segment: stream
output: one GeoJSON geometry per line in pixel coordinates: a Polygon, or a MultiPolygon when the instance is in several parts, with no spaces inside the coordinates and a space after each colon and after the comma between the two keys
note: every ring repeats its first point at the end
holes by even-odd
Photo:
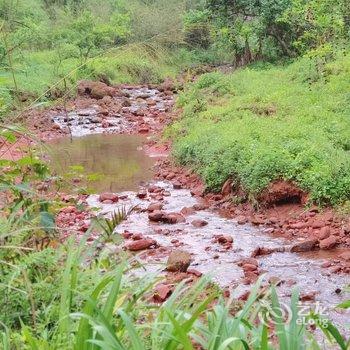
{"type": "MultiPolygon", "coordinates": [[[[115,228],[118,234],[125,232],[139,233],[156,241],[160,247],[141,251],[140,256],[149,271],[161,271],[171,250],[176,249],[186,250],[193,256],[191,267],[205,274],[209,274],[218,285],[231,288],[237,298],[252,287],[243,283],[244,273],[238,263],[245,258],[249,258],[257,247],[277,248],[291,245],[284,238],[270,235],[266,229],[248,224],[240,225],[233,219],[228,219],[202,206],[201,200],[192,196],[190,190],[181,188],[175,189],[171,182],[154,180],[152,168],[157,158],[148,156],[142,147],[148,136],[130,133],[134,126],[129,118],[124,119],[123,113],[112,118],[108,127],[102,127],[102,121],[97,118],[96,105],[90,108],[73,113],[67,118],[59,114],[54,119],[60,127],[69,127],[72,136],[55,141],[52,147],[52,159],[58,173],[65,174],[74,166],[81,165],[84,169],[85,174],[95,174],[88,187],[95,193],[87,198],[87,204],[107,216],[123,205],[127,208],[137,205],[141,210],[131,213],[127,220],[115,228]],[[150,203],[162,203],[162,210],[167,213],[178,213],[185,208],[185,220],[171,224],[162,222],[149,221],[147,209],[150,203]],[[103,192],[117,193],[120,198],[117,203],[101,203],[98,196],[103,192]],[[231,236],[233,243],[229,249],[214,238],[231,236]],[[199,228],[193,225],[194,220],[207,223],[199,228]],[[140,192],[144,193],[141,199],[140,192]]],[[[278,252],[257,257],[260,273],[266,272],[265,280],[280,280],[277,289],[283,301],[290,297],[292,288],[296,287],[305,295],[315,296],[305,301],[311,305],[320,303],[325,310],[324,316],[328,317],[347,328],[350,324],[350,312],[334,310],[334,306],[350,298],[350,294],[343,289],[349,282],[349,276],[340,274],[333,274],[321,267],[324,262],[339,255],[341,250],[315,251],[304,253],[278,252]]],[[[152,113],[156,110],[162,114],[168,106],[170,99],[162,100],[162,94],[156,89],[137,88],[128,88],[130,104],[123,112],[128,115],[137,115],[141,108],[150,111],[141,117],[152,126],[152,113]],[[147,100],[151,100],[155,102],[148,105],[147,100]]]]}

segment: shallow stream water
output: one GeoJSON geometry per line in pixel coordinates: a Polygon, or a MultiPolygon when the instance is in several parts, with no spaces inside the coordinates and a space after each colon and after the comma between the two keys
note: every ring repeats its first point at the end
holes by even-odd
{"type": "MultiPolygon", "coordinates": [[[[71,121],[72,135],[86,135],[78,138],[68,138],[58,141],[52,146],[54,163],[58,172],[65,173],[73,166],[83,165],[85,174],[102,174],[101,178],[90,183],[90,187],[96,192],[87,199],[89,205],[99,209],[101,213],[107,216],[121,206],[130,207],[136,205],[145,211],[132,213],[116,230],[117,234],[128,231],[154,238],[162,247],[170,251],[179,247],[192,253],[193,259],[191,266],[203,273],[210,274],[220,286],[233,288],[236,296],[240,295],[250,287],[242,284],[243,270],[236,264],[240,260],[249,256],[256,247],[278,247],[287,246],[291,243],[280,237],[273,237],[260,228],[249,225],[240,225],[234,220],[221,217],[218,213],[207,210],[200,210],[186,217],[186,222],[175,224],[153,223],[148,220],[146,209],[152,201],[148,195],[145,199],[139,199],[136,194],[140,187],[147,190],[147,184],[151,183],[165,189],[169,195],[164,198],[164,212],[178,212],[185,207],[191,207],[198,202],[187,189],[173,189],[172,183],[166,182],[152,181],[153,174],[151,168],[155,161],[143,152],[142,143],[147,139],[143,136],[114,134],[108,135],[101,134],[99,128],[85,129],[81,133],[81,124],[71,121]],[[106,191],[120,193],[127,196],[116,204],[104,204],[99,202],[97,194],[106,191]],[[230,235],[233,239],[233,248],[228,250],[213,241],[213,237],[218,234],[230,235]],[[190,222],[198,218],[209,222],[205,227],[195,228],[190,222]]],[[[346,329],[350,324],[350,312],[334,310],[334,306],[350,297],[349,293],[343,288],[350,283],[348,275],[332,274],[321,267],[322,263],[339,255],[340,251],[323,251],[299,254],[287,252],[277,253],[259,257],[259,270],[266,273],[265,281],[273,277],[283,281],[278,288],[279,296],[287,300],[293,287],[297,287],[302,293],[315,293],[315,300],[310,303],[320,303],[326,309],[325,314],[346,329]]],[[[167,255],[154,253],[144,256],[149,271],[163,270],[167,255]]],[[[137,102],[141,89],[129,90],[131,97],[134,96],[130,109],[137,110],[139,103],[144,107],[144,102],[137,102]]],[[[151,99],[156,99],[158,108],[164,108],[156,90],[146,90],[151,99]]],[[[123,124],[122,118],[118,116],[123,124]]]]}
{"type": "Polygon", "coordinates": [[[151,180],[153,175],[151,168],[154,163],[155,159],[147,156],[141,151],[142,145],[146,140],[145,136],[139,135],[107,134],[94,134],[86,136],[60,139],[51,144],[51,157],[53,161],[55,170],[61,175],[65,175],[75,170],[79,175],[79,170],[83,172],[84,176],[91,180],[87,184],[89,189],[95,193],[108,192],[118,192],[128,190],[137,190],[140,184],[151,180]]]}

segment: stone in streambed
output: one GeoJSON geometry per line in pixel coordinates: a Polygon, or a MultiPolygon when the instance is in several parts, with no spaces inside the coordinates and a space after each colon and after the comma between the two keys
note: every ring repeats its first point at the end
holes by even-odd
{"type": "Polygon", "coordinates": [[[154,211],[149,213],[148,216],[149,220],[155,222],[161,222],[165,214],[163,211],[159,210],[154,210],[154,211]]]}
{"type": "Polygon", "coordinates": [[[159,202],[155,202],[157,203],[152,203],[148,206],[147,210],[148,212],[159,211],[163,208],[163,204],[159,202]]]}
{"type": "Polygon", "coordinates": [[[206,226],[208,223],[207,221],[200,219],[196,219],[197,220],[193,220],[191,223],[194,227],[199,228],[206,226]]]}
{"type": "Polygon", "coordinates": [[[117,194],[111,193],[105,192],[107,193],[104,193],[100,194],[99,199],[100,202],[110,201],[110,202],[114,203],[118,202],[118,198],[119,199],[117,194]]]}
{"type": "Polygon", "coordinates": [[[163,223],[173,224],[182,223],[186,221],[186,220],[182,214],[178,213],[167,213],[169,214],[165,214],[161,221],[165,222],[163,223]]]}
{"type": "Polygon", "coordinates": [[[180,213],[185,216],[187,216],[195,214],[196,211],[191,207],[185,207],[181,209],[180,213]]]}
{"type": "Polygon", "coordinates": [[[158,284],[155,288],[153,299],[156,302],[163,302],[171,295],[172,291],[171,287],[169,285],[163,284],[158,284]]]}
{"type": "Polygon", "coordinates": [[[219,235],[217,238],[218,243],[222,244],[226,244],[228,243],[232,244],[233,242],[233,238],[229,235],[219,235]]]}
{"type": "Polygon", "coordinates": [[[180,182],[174,182],[173,185],[173,189],[178,190],[182,188],[182,186],[180,182]]]}
{"type": "Polygon", "coordinates": [[[147,192],[145,191],[140,191],[135,195],[140,199],[145,199],[147,196],[147,192]]]}
{"type": "Polygon", "coordinates": [[[156,210],[148,214],[148,217],[150,221],[157,222],[161,222],[169,224],[174,224],[184,222],[186,221],[184,217],[184,216],[179,213],[166,213],[160,210],[156,210]]]}
{"type": "Polygon", "coordinates": [[[125,246],[126,249],[132,251],[138,251],[150,248],[152,246],[156,246],[157,244],[155,240],[147,238],[144,238],[142,239],[137,240],[127,243],[125,246]]]}
{"type": "Polygon", "coordinates": [[[172,272],[186,272],[191,262],[191,257],[190,253],[187,252],[182,250],[173,250],[170,254],[168,259],[167,261],[167,265],[166,270],[172,272]]]}
{"type": "Polygon", "coordinates": [[[317,248],[317,243],[319,242],[315,239],[310,239],[293,245],[290,250],[292,252],[305,252],[313,250],[317,248]]]}

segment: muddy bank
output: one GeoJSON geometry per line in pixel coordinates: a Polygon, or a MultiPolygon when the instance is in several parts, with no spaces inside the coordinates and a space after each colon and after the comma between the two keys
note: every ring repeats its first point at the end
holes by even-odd
{"type": "MultiPolygon", "coordinates": [[[[227,182],[223,187],[221,193],[206,193],[204,185],[200,178],[190,171],[174,165],[172,161],[167,159],[157,162],[156,178],[169,180],[181,187],[190,189],[192,195],[205,200],[210,208],[225,217],[235,219],[237,223],[243,225],[249,223],[256,227],[260,228],[272,235],[283,238],[299,245],[294,249],[301,252],[316,251],[320,250],[332,252],[336,248],[344,249],[336,257],[330,252],[331,260],[324,265],[332,272],[341,272],[350,273],[350,218],[337,216],[330,207],[322,209],[315,206],[308,208],[298,201],[294,202],[281,202],[273,205],[260,207],[260,209],[256,209],[249,203],[238,204],[233,201],[234,193],[227,189],[227,182]]],[[[261,253],[257,251],[257,255],[269,253],[269,249],[264,250],[262,245],[261,253]]]]}

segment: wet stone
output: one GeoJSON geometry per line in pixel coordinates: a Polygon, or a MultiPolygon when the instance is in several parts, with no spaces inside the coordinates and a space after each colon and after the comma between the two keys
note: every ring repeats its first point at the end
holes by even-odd
{"type": "Polygon", "coordinates": [[[187,251],[179,250],[173,250],[170,254],[168,259],[167,262],[167,271],[176,272],[186,272],[192,260],[191,255],[187,251]]]}
{"type": "Polygon", "coordinates": [[[199,228],[206,226],[208,223],[207,221],[200,219],[196,219],[197,220],[193,220],[191,223],[194,227],[199,228]]]}

